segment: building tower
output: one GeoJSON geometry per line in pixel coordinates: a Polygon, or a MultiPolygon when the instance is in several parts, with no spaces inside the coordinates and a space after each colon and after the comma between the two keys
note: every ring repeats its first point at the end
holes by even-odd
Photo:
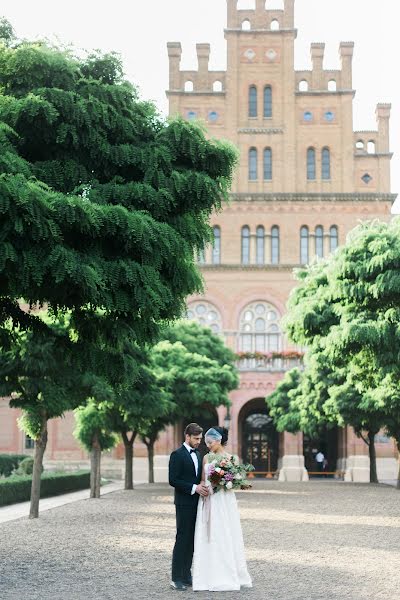
{"type": "MultiPolygon", "coordinates": [[[[239,359],[240,388],[231,394],[231,448],[246,460],[252,460],[260,471],[278,471],[281,480],[299,480],[307,478],[305,466],[312,470],[312,446],[316,443],[323,445],[329,455],[330,469],[345,469],[347,479],[362,481],[369,478],[367,448],[349,431],[338,431],[335,439],[303,440],[303,435],[277,434],[271,423],[264,400],[284,374],[296,361],[295,348],[290,348],[281,330],[280,323],[288,296],[294,285],[293,268],[334,251],[360,219],[388,219],[395,196],[390,193],[389,105],[377,104],[377,131],[353,131],[353,101],[352,72],[353,42],[340,42],[341,70],[324,70],[324,43],[311,43],[311,70],[294,71],[294,56],[296,32],[294,21],[294,0],[282,0],[280,9],[272,8],[272,0],[254,0],[252,8],[242,8],[239,0],[227,0],[227,71],[209,71],[210,45],[197,43],[198,71],[180,71],[181,43],[168,43],[170,70],[168,97],[171,115],[179,114],[188,119],[200,119],[205,122],[210,136],[229,139],[240,149],[240,161],[232,188],[230,205],[212,219],[216,241],[199,259],[206,285],[205,296],[189,298],[188,316],[224,335],[227,344],[244,358],[239,359]]],[[[394,461],[394,449],[382,449],[382,456],[394,461]]],[[[222,408],[218,416],[223,422],[224,412],[222,408]]]]}

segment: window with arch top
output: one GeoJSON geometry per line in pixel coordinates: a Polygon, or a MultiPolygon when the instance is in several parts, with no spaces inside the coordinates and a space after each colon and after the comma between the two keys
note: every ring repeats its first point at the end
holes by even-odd
{"type": "Polygon", "coordinates": [[[222,334],[222,321],[221,316],[217,308],[209,302],[205,300],[199,300],[190,303],[187,308],[186,318],[191,321],[195,321],[201,325],[208,327],[216,334],[222,334]]]}
{"type": "Polygon", "coordinates": [[[254,84],[249,87],[248,109],[248,116],[251,118],[257,117],[257,88],[254,84]]]}
{"type": "Polygon", "coordinates": [[[253,147],[249,149],[249,163],[248,165],[249,169],[248,176],[251,181],[257,180],[258,173],[257,166],[258,156],[257,149],[253,147]]]}
{"type": "Polygon", "coordinates": [[[280,29],[280,25],[278,20],[277,19],[273,19],[271,22],[270,27],[271,31],[278,31],[280,29]]]}
{"type": "Polygon", "coordinates": [[[322,178],[323,180],[327,180],[331,179],[331,163],[330,150],[327,146],[322,149],[321,160],[321,172],[322,178]]]}
{"type": "Polygon", "coordinates": [[[239,351],[246,352],[272,352],[281,350],[282,344],[282,335],[279,322],[281,318],[277,310],[270,303],[263,301],[257,301],[246,306],[242,312],[239,319],[239,351]]]}
{"type": "Polygon", "coordinates": [[[300,262],[303,266],[309,262],[309,231],[307,226],[302,226],[300,232],[300,262]]]}
{"type": "Polygon", "coordinates": [[[272,89],[270,85],[268,85],[264,87],[264,118],[271,118],[272,116],[272,89]]]}
{"type": "Polygon", "coordinates": [[[265,232],[264,227],[259,225],[256,230],[256,263],[259,265],[263,265],[265,262],[265,232]]]}
{"type": "Polygon", "coordinates": [[[311,147],[307,149],[307,180],[315,180],[316,178],[316,153],[314,148],[312,147],[311,147]]]}
{"type": "Polygon", "coordinates": [[[221,230],[219,226],[214,226],[213,229],[214,238],[213,242],[212,253],[212,263],[215,264],[220,264],[221,260],[221,230]]]}
{"type": "Polygon", "coordinates": [[[247,266],[250,262],[250,228],[246,225],[241,228],[241,263],[247,266]]]}
{"type": "Polygon", "coordinates": [[[272,180],[272,149],[270,148],[265,148],[264,151],[264,156],[263,158],[264,162],[263,166],[264,176],[264,180],[272,180]]]}
{"type": "Polygon", "coordinates": [[[324,252],[323,244],[324,238],[323,227],[320,225],[315,228],[315,255],[320,258],[323,258],[324,252]]]}
{"type": "Polygon", "coordinates": [[[251,24],[249,20],[247,19],[246,19],[242,22],[241,29],[244,31],[250,31],[251,29],[251,24]]]}
{"type": "Polygon", "coordinates": [[[279,264],[280,258],[280,236],[279,227],[275,225],[271,229],[271,264],[279,264]]]}
{"type": "Polygon", "coordinates": [[[338,246],[338,226],[334,225],[330,227],[330,252],[334,252],[338,246]]]}

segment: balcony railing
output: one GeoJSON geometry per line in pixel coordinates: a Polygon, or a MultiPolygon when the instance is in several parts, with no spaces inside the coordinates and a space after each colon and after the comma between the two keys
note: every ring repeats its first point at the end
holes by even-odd
{"type": "Polygon", "coordinates": [[[286,372],[296,367],[302,370],[303,366],[303,359],[299,357],[292,358],[284,357],[244,357],[242,358],[237,358],[236,365],[239,371],[278,372],[286,372]]]}

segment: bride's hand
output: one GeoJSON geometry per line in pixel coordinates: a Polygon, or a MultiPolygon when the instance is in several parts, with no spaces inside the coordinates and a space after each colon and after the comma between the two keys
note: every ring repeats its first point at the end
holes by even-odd
{"type": "Polygon", "coordinates": [[[205,497],[208,496],[209,492],[208,488],[203,481],[196,487],[196,492],[201,496],[205,497]]]}

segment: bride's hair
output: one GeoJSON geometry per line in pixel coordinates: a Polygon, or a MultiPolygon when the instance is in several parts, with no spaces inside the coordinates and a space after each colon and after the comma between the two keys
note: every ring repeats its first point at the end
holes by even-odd
{"type": "Polygon", "coordinates": [[[213,426],[213,430],[214,428],[222,437],[221,441],[221,445],[225,446],[227,444],[228,440],[228,431],[225,427],[213,426]]]}

